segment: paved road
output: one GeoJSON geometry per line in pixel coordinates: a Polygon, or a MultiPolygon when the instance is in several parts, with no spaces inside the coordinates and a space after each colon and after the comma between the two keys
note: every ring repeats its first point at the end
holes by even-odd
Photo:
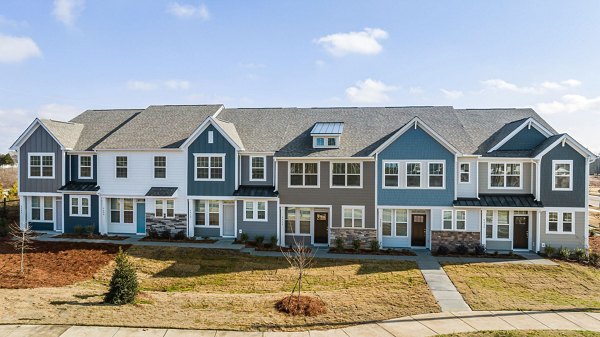
{"type": "Polygon", "coordinates": [[[288,337],[294,336],[303,337],[361,337],[382,336],[386,337],[423,336],[434,336],[438,334],[496,330],[580,330],[600,332],[600,313],[572,312],[556,312],[538,311],[534,312],[506,311],[493,312],[487,311],[474,311],[470,312],[439,313],[411,316],[370,324],[352,326],[347,328],[318,331],[309,331],[289,333],[281,332],[241,332],[206,330],[151,329],[139,328],[64,326],[20,325],[0,325],[0,336],[7,337],[168,337],[288,337]]]}

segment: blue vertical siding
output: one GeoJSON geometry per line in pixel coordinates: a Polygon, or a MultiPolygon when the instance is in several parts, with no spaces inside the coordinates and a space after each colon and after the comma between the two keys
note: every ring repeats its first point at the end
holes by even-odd
{"type": "Polygon", "coordinates": [[[508,141],[497,150],[515,151],[524,150],[529,150],[533,149],[543,142],[547,138],[534,127],[528,128],[527,127],[520,131],[508,141]]]}
{"type": "MultiPolygon", "coordinates": [[[[377,199],[379,205],[420,206],[451,206],[453,202],[454,198],[455,160],[454,154],[452,153],[420,127],[416,127],[407,131],[385,149],[378,155],[377,168],[378,182],[377,180],[378,192],[377,199]],[[382,189],[382,160],[445,160],[446,164],[445,166],[446,174],[445,189],[382,189]]],[[[422,174],[426,174],[427,167],[422,167],[422,174]]]]}
{"type": "Polygon", "coordinates": [[[188,148],[188,195],[197,196],[232,196],[235,189],[235,177],[236,173],[235,160],[235,149],[219,131],[210,124],[194,141],[188,148]],[[200,153],[225,153],[225,159],[224,165],[225,169],[225,181],[195,181],[195,169],[194,154],[200,153]],[[213,144],[208,144],[208,132],[213,130],[213,144]]]}
{"type": "Polygon", "coordinates": [[[94,233],[99,233],[99,199],[97,195],[91,195],[91,210],[90,208],[91,216],[89,217],[82,217],[70,216],[70,199],[71,195],[65,194],[63,198],[64,233],[73,233],[76,226],[87,226],[94,225],[94,233]]]}
{"type": "Polygon", "coordinates": [[[20,192],[40,192],[55,193],[62,185],[62,174],[63,170],[62,151],[60,146],[48,132],[40,125],[23,144],[19,149],[19,165],[20,177],[19,188],[20,192]],[[28,179],[28,153],[41,153],[54,153],[55,166],[54,179],[28,179]]]}
{"type": "Polygon", "coordinates": [[[97,155],[92,155],[92,179],[86,178],[83,179],[79,177],[79,155],[68,155],[66,159],[67,163],[65,167],[67,168],[66,175],[66,181],[89,182],[93,182],[97,181],[97,155]]]}
{"type": "Polygon", "coordinates": [[[545,207],[586,207],[585,196],[585,188],[586,181],[585,168],[587,164],[587,159],[566,143],[564,147],[559,144],[545,155],[541,158],[540,179],[540,197],[541,201],[545,207]],[[552,160],[573,160],[572,172],[573,176],[573,191],[553,191],[553,169],[552,160]]]}

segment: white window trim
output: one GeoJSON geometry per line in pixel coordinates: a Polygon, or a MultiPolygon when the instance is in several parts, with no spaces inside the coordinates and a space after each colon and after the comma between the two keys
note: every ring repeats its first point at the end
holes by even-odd
{"type": "Polygon", "coordinates": [[[441,230],[444,231],[456,231],[463,232],[467,230],[467,216],[468,212],[465,210],[463,210],[443,209],[441,213],[441,230]],[[457,213],[460,212],[464,212],[465,216],[464,220],[465,224],[465,228],[463,229],[458,229],[457,224],[458,220],[457,213]],[[444,213],[446,212],[451,212],[452,216],[451,221],[451,228],[449,229],[444,228],[444,213]]]}
{"type": "Polygon", "coordinates": [[[458,165],[459,170],[458,178],[458,183],[461,184],[467,184],[471,183],[471,163],[469,162],[459,162],[459,167],[458,165]],[[462,182],[461,179],[461,175],[464,173],[468,174],[468,179],[466,182],[462,182]],[[464,172],[461,170],[461,166],[463,165],[467,165],[468,167],[468,172],[464,172]]]}
{"type": "Polygon", "coordinates": [[[128,179],[129,177],[129,169],[128,171],[129,163],[129,157],[126,155],[117,155],[119,156],[115,156],[114,162],[115,166],[115,178],[118,179],[128,179]],[[118,157],[124,157],[128,159],[126,159],[127,165],[123,167],[121,167],[117,166],[117,158],[120,158],[118,157]],[[125,168],[127,172],[126,177],[118,177],[117,173],[118,169],[119,168],[125,168]]]}
{"type": "MultiPolygon", "coordinates": [[[[404,181],[404,188],[407,189],[423,189],[423,162],[417,161],[407,161],[405,162],[404,181]],[[411,164],[418,164],[419,166],[419,186],[408,186],[408,176],[409,178],[408,169],[408,165],[411,164]]],[[[416,176],[414,175],[409,175],[412,176],[416,176]]]]}
{"type": "MultiPolygon", "coordinates": [[[[330,184],[330,188],[353,189],[359,189],[363,188],[363,161],[348,161],[350,162],[342,161],[332,161],[329,168],[330,174],[329,178],[330,184]],[[348,164],[359,164],[360,166],[359,171],[360,169],[359,180],[359,186],[347,186],[347,178],[348,174],[347,172],[348,164]],[[333,186],[333,164],[344,164],[345,166],[345,173],[344,173],[346,185],[342,186],[333,186]]],[[[337,174],[340,175],[342,174],[337,174]]]]}
{"type": "MultiPolygon", "coordinates": [[[[428,161],[427,163],[426,161],[427,177],[427,189],[445,189],[446,187],[446,162],[444,161],[428,161]],[[430,170],[430,164],[442,164],[443,169],[442,174],[442,185],[441,187],[435,186],[434,187],[430,186],[430,175],[431,177],[430,170]]],[[[439,175],[435,175],[433,176],[437,176],[439,175]]],[[[421,171],[422,173],[422,168],[421,171]]]]}
{"type": "Polygon", "coordinates": [[[168,168],[167,170],[168,163],[168,159],[166,155],[162,155],[160,156],[153,156],[153,178],[156,179],[167,179],[168,175],[168,168]],[[164,168],[165,172],[165,174],[164,178],[156,177],[156,169],[159,168],[164,168]],[[163,166],[156,166],[156,158],[158,158],[159,157],[164,157],[165,159],[165,165],[163,166]]]}
{"type": "Polygon", "coordinates": [[[313,148],[339,148],[340,144],[340,137],[338,136],[313,136],[313,148]],[[317,144],[317,139],[320,139],[321,137],[324,141],[324,145],[321,145],[323,146],[317,144]],[[335,139],[335,145],[328,145],[329,143],[329,139],[335,139]]]}
{"type": "Polygon", "coordinates": [[[91,207],[92,209],[91,200],[91,196],[79,196],[71,195],[69,198],[69,215],[73,217],[91,217],[91,207]],[[88,203],[88,212],[87,214],[83,214],[82,210],[83,208],[82,201],[83,199],[87,199],[88,203]],[[72,204],[73,200],[78,200],[77,203],[77,213],[73,213],[73,206],[72,204]]]}
{"type": "Polygon", "coordinates": [[[154,204],[155,210],[154,214],[156,218],[167,219],[171,219],[175,218],[175,200],[173,199],[155,199],[154,204]],[[156,213],[157,207],[156,202],[161,200],[162,204],[162,208],[163,216],[159,217],[158,217],[156,213]],[[173,216],[171,217],[167,216],[168,212],[167,201],[172,201],[173,203],[173,216]]]}
{"type": "MultiPolygon", "coordinates": [[[[296,206],[286,206],[282,211],[285,212],[283,216],[284,226],[284,234],[287,236],[301,236],[312,237],[313,233],[314,223],[314,212],[315,214],[314,208],[310,207],[296,206]],[[301,233],[300,231],[301,213],[301,209],[310,209],[310,225],[309,227],[310,233],[301,233]],[[287,225],[287,208],[295,208],[294,233],[286,233],[287,225]]],[[[328,214],[329,217],[329,211],[328,214]]]]}
{"type": "Polygon", "coordinates": [[[214,142],[214,131],[208,131],[208,142],[209,144],[213,144],[214,142]]]}
{"type": "Polygon", "coordinates": [[[79,165],[78,166],[78,177],[81,179],[93,179],[93,170],[94,166],[93,161],[93,156],[91,155],[79,155],[78,158],[79,165]],[[89,165],[90,171],[90,176],[83,176],[81,172],[82,164],[82,160],[80,160],[84,157],[86,157],[90,158],[90,167],[89,165]]]}
{"type": "Polygon", "coordinates": [[[391,238],[408,238],[411,233],[411,227],[410,229],[411,221],[411,212],[407,209],[380,209],[380,225],[382,229],[382,237],[391,238]],[[397,235],[396,228],[396,224],[404,222],[396,222],[396,211],[405,211],[406,213],[407,219],[406,223],[407,227],[406,235],[397,235]],[[391,211],[391,235],[383,235],[383,210],[387,210],[391,211]]]}
{"type": "Polygon", "coordinates": [[[55,179],[56,163],[55,153],[32,152],[28,154],[28,160],[27,164],[28,170],[28,178],[31,179],[55,179]],[[43,176],[43,156],[51,156],[52,158],[52,176],[43,176]],[[31,157],[33,157],[34,156],[39,156],[40,158],[40,176],[32,176],[31,173],[31,157]]]}
{"type": "Polygon", "coordinates": [[[56,201],[54,197],[50,197],[52,198],[51,205],[52,203],[52,220],[46,220],[45,217],[45,209],[50,209],[46,207],[45,206],[45,197],[43,196],[30,196],[28,202],[28,213],[29,222],[44,223],[54,223],[55,218],[56,216],[55,201],[56,201]],[[40,219],[38,220],[33,220],[32,217],[32,208],[33,210],[31,198],[35,197],[39,198],[40,202],[40,219]]]}
{"type": "Polygon", "coordinates": [[[137,227],[137,218],[136,216],[137,210],[135,199],[131,198],[109,198],[108,201],[108,215],[109,219],[108,220],[109,224],[114,225],[125,225],[129,226],[136,225],[137,227]],[[124,200],[126,200],[127,199],[131,199],[133,207],[132,206],[133,220],[131,223],[126,223],[124,217],[125,210],[124,205],[124,200]],[[112,213],[113,209],[111,207],[111,200],[109,199],[119,199],[120,201],[119,202],[120,222],[116,223],[112,221],[112,213]]]}
{"type": "Polygon", "coordinates": [[[261,181],[263,182],[267,180],[267,157],[265,156],[249,156],[249,181],[261,181]],[[262,170],[263,168],[263,178],[261,179],[254,179],[253,177],[253,173],[252,171],[254,167],[252,162],[253,158],[263,158],[263,165],[262,170]]]}
{"type": "MultiPolygon", "coordinates": [[[[485,224],[483,234],[481,235],[486,236],[487,234],[487,224],[486,220],[487,216],[487,211],[493,211],[492,232],[492,238],[486,238],[486,240],[497,241],[513,241],[513,236],[514,218],[513,211],[507,210],[496,210],[484,209],[482,212],[482,220],[485,224]],[[509,238],[497,238],[498,216],[498,211],[508,211],[509,213],[508,219],[509,223],[508,222],[509,230],[509,238]]],[[[499,224],[502,225],[507,225],[505,224],[499,224]]]]}
{"type": "Polygon", "coordinates": [[[225,160],[226,154],[222,153],[194,153],[194,181],[225,181],[226,168],[226,164],[225,160]],[[212,174],[211,173],[211,157],[222,157],[222,178],[216,179],[211,178],[212,174]],[[200,157],[209,157],[209,163],[208,170],[209,178],[198,178],[198,168],[197,163],[198,165],[197,158],[200,157]]]}
{"type": "Polygon", "coordinates": [[[199,202],[203,202],[205,207],[204,215],[205,219],[204,225],[200,225],[196,224],[196,214],[198,213],[195,208],[195,200],[192,204],[193,206],[194,222],[194,227],[203,228],[215,228],[213,229],[221,228],[222,224],[222,214],[223,202],[220,200],[216,200],[212,199],[210,200],[196,200],[199,202]],[[219,218],[219,225],[215,226],[210,225],[210,201],[218,202],[219,206],[219,212],[218,210],[219,218]]]}
{"type": "Polygon", "coordinates": [[[551,235],[576,235],[575,226],[575,211],[564,211],[554,210],[550,210],[546,212],[546,234],[551,235]],[[557,213],[558,215],[557,231],[553,232],[549,230],[549,225],[550,221],[549,217],[550,213],[557,213]],[[571,231],[567,232],[563,230],[563,214],[570,213],[572,217],[571,220],[571,231]]]}
{"type": "Polygon", "coordinates": [[[381,184],[382,189],[399,189],[400,187],[400,162],[396,161],[385,160],[383,161],[382,162],[382,172],[381,176],[382,176],[381,184]],[[398,174],[386,174],[385,172],[385,168],[386,164],[393,164],[397,165],[398,170],[398,174]],[[386,186],[385,184],[385,180],[386,176],[396,176],[398,177],[397,181],[399,183],[395,186],[386,186]]]}
{"type": "Polygon", "coordinates": [[[268,201],[254,200],[244,200],[243,205],[243,221],[260,222],[268,222],[268,201]],[[261,202],[265,204],[265,219],[259,219],[258,216],[258,203],[260,203],[261,202]],[[246,206],[248,203],[252,203],[252,218],[247,218],[246,210],[246,206]]]}
{"type": "Polygon", "coordinates": [[[365,206],[361,205],[342,205],[341,208],[342,213],[341,214],[341,228],[355,228],[362,229],[366,228],[365,225],[365,206]],[[362,225],[359,227],[355,227],[354,224],[355,220],[359,218],[354,218],[354,210],[356,209],[360,209],[361,211],[362,216],[361,221],[362,225]],[[350,227],[346,227],[345,224],[345,218],[344,214],[345,210],[352,210],[352,226],[350,227]]]}
{"type": "Polygon", "coordinates": [[[519,162],[488,162],[488,189],[493,189],[502,190],[500,189],[509,190],[521,190],[524,188],[523,183],[523,176],[524,172],[523,168],[523,163],[519,162]],[[519,179],[519,187],[507,187],[507,174],[506,165],[510,164],[515,164],[519,165],[519,172],[520,170],[519,179]],[[504,185],[505,186],[501,187],[491,186],[492,178],[492,172],[491,165],[494,164],[500,164],[504,165],[504,174],[503,172],[504,180],[504,185]]]}
{"type": "Polygon", "coordinates": [[[288,164],[288,188],[320,188],[320,170],[321,162],[319,161],[289,161],[288,164]],[[291,164],[294,163],[299,163],[303,165],[303,185],[291,185],[291,175],[292,177],[291,168],[291,164]],[[306,174],[305,165],[309,163],[316,163],[317,165],[317,173],[316,171],[317,179],[317,184],[315,185],[305,185],[305,178],[306,174]]]}
{"type": "Polygon", "coordinates": [[[552,191],[573,191],[573,160],[553,160],[552,163],[552,191]],[[569,188],[557,188],[556,185],[556,171],[555,166],[558,164],[568,164],[570,168],[569,183],[569,188]]]}

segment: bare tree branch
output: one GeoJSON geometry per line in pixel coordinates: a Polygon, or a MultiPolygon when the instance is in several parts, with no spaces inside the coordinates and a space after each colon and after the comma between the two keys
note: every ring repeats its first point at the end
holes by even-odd
{"type": "Polygon", "coordinates": [[[32,238],[34,234],[29,224],[26,224],[24,229],[21,229],[17,223],[12,223],[9,227],[10,232],[12,237],[13,246],[15,250],[20,251],[21,258],[20,265],[20,273],[24,275],[24,262],[25,252],[29,250],[33,250],[32,242],[32,238]]]}
{"type": "Polygon", "coordinates": [[[316,251],[313,251],[305,245],[303,241],[298,242],[294,235],[294,243],[290,251],[281,251],[284,257],[293,269],[297,270],[297,276],[296,281],[292,290],[288,301],[290,301],[297,289],[297,304],[299,310],[301,302],[302,285],[304,281],[306,270],[313,266],[316,251]]]}

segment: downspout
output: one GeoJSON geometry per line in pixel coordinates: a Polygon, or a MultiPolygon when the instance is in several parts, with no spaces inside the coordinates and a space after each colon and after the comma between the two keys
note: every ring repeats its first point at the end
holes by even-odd
{"type": "Polygon", "coordinates": [[[540,211],[536,211],[536,252],[540,252],[541,243],[540,242],[540,211]]]}

